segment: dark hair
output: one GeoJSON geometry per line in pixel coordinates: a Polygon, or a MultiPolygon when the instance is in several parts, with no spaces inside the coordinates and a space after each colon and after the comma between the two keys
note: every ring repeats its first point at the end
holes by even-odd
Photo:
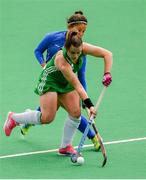
{"type": "Polygon", "coordinates": [[[72,44],[73,46],[78,48],[78,47],[82,45],[82,39],[76,34],[79,34],[75,31],[70,31],[67,35],[66,42],[65,40],[65,45],[64,45],[67,50],[71,47],[72,44]]]}
{"type": "Polygon", "coordinates": [[[81,23],[86,24],[88,23],[87,19],[84,15],[82,11],[75,11],[73,15],[68,18],[67,21],[68,26],[78,24],[83,24],[81,23]]]}

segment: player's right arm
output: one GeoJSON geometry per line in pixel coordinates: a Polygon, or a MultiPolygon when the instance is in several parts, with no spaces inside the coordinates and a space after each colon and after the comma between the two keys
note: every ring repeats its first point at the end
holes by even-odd
{"type": "Polygon", "coordinates": [[[65,60],[62,54],[62,51],[59,51],[56,56],[55,61],[55,65],[57,68],[57,69],[61,71],[65,78],[75,89],[80,97],[84,102],[86,107],[89,109],[90,113],[90,115],[96,115],[96,110],[95,112],[94,106],[91,101],[90,98],[89,98],[87,93],[80,82],[76,75],[72,70],[72,68],[70,64],[65,60]]]}
{"type": "Polygon", "coordinates": [[[72,67],[71,66],[64,58],[61,51],[57,53],[55,60],[55,65],[57,68],[57,69],[61,71],[67,81],[75,88],[79,95],[82,100],[84,100],[88,98],[88,96],[86,92],[78,79],[76,75],[72,70],[72,67]]]}

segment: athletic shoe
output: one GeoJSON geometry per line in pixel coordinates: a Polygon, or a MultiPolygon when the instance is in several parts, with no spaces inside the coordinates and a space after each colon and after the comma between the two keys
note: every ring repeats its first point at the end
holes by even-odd
{"type": "Polygon", "coordinates": [[[23,135],[27,135],[29,130],[33,125],[29,124],[21,124],[20,128],[22,136],[23,135]]]}
{"type": "Polygon", "coordinates": [[[13,112],[9,112],[7,116],[7,119],[6,120],[3,128],[6,135],[6,136],[10,136],[11,132],[12,132],[13,128],[15,128],[17,124],[12,118],[12,116],[14,113],[13,112]]]}
{"type": "Polygon", "coordinates": [[[96,151],[99,151],[101,147],[99,142],[96,136],[96,134],[92,140],[91,138],[93,145],[94,143],[94,147],[96,151]]]}
{"type": "Polygon", "coordinates": [[[59,154],[62,155],[70,156],[77,153],[77,152],[72,145],[68,145],[64,148],[60,148],[59,150],[59,154]]]}

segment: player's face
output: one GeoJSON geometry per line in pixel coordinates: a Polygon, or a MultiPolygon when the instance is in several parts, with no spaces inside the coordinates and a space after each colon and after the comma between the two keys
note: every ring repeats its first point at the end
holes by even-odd
{"type": "Polygon", "coordinates": [[[71,58],[74,63],[77,63],[77,61],[80,55],[81,55],[82,49],[82,45],[78,47],[75,47],[71,45],[71,47],[69,48],[67,53],[70,58],[71,58]]]}
{"type": "Polygon", "coordinates": [[[82,38],[82,37],[84,34],[86,30],[87,25],[83,24],[77,24],[73,26],[68,29],[72,31],[74,30],[78,32],[78,36],[82,38]]]}

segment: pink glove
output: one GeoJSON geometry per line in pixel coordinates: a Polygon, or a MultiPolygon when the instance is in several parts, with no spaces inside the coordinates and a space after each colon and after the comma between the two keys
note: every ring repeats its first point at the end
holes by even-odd
{"type": "Polygon", "coordinates": [[[111,72],[106,72],[103,77],[103,78],[102,82],[105,87],[106,85],[106,87],[110,85],[112,81],[112,77],[110,73],[111,72]]]}

